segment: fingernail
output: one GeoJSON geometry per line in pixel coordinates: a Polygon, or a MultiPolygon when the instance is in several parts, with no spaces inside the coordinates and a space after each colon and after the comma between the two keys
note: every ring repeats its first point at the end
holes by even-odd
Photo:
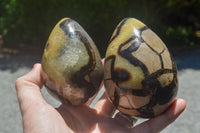
{"type": "Polygon", "coordinates": [[[36,63],[35,65],[34,63],[33,69],[35,69],[38,65],[38,63],[36,63]]]}

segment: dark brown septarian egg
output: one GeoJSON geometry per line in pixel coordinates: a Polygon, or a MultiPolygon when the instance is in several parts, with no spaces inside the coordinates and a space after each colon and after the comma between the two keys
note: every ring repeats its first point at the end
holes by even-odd
{"type": "Polygon", "coordinates": [[[149,118],[154,117],[160,114],[166,110],[171,104],[175,98],[177,93],[177,70],[176,65],[169,52],[166,46],[159,37],[144,24],[136,19],[132,18],[126,18],[118,25],[111,38],[111,40],[106,52],[105,62],[104,67],[104,82],[107,93],[110,99],[119,111],[126,114],[139,117],[145,118],[149,118]]]}
{"type": "Polygon", "coordinates": [[[59,21],[52,31],[47,42],[46,46],[44,50],[42,61],[42,75],[45,82],[45,85],[48,91],[53,95],[64,103],[70,103],[73,105],[79,105],[84,103],[97,92],[103,78],[103,69],[100,55],[93,41],[85,31],[78,23],[73,20],[69,18],[65,18],[59,21]]]}

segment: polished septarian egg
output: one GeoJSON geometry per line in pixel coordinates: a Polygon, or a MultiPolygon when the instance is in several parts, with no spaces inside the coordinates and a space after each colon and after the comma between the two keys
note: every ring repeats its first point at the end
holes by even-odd
{"type": "Polygon", "coordinates": [[[161,39],[151,30],[144,24],[138,20],[133,18],[127,18],[122,20],[115,30],[111,38],[110,43],[107,49],[106,53],[104,69],[104,82],[107,94],[112,102],[119,111],[125,114],[138,117],[147,118],[155,117],[165,111],[171,104],[175,98],[177,93],[177,70],[176,65],[169,52],[168,49],[161,39]]]}
{"type": "Polygon", "coordinates": [[[46,44],[43,55],[42,60],[42,74],[44,81],[45,86],[49,92],[63,103],[70,103],[73,105],[79,105],[84,103],[88,101],[88,99],[92,97],[98,90],[102,81],[103,77],[103,69],[100,55],[98,50],[92,40],[82,27],[75,21],[69,18],[64,18],[58,22],[52,31],[46,44]]]}

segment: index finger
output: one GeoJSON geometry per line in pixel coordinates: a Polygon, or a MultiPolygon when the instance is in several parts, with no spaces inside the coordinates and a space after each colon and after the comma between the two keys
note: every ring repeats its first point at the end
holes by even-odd
{"type": "Polygon", "coordinates": [[[156,133],[161,131],[162,130],[167,126],[173,122],[184,110],[186,108],[186,104],[185,100],[181,99],[176,99],[171,106],[168,111],[161,115],[151,119],[145,122],[138,125],[132,129],[134,132],[151,133],[156,133]]]}

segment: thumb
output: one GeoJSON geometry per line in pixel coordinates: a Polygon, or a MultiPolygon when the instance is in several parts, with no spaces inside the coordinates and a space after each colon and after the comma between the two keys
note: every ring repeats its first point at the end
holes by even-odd
{"type": "Polygon", "coordinates": [[[41,102],[44,103],[45,101],[41,93],[40,89],[43,85],[43,80],[41,74],[41,64],[35,64],[33,68],[30,72],[23,76],[17,79],[15,85],[17,93],[17,95],[20,107],[22,114],[25,111],[34,104],[41,103],[41,102]]]}

